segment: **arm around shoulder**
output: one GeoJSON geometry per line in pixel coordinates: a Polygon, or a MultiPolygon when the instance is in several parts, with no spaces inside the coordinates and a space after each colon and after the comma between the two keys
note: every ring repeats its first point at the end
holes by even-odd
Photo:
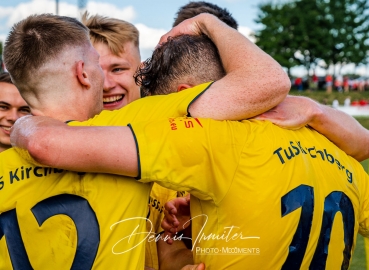
{"type": "Polygon", "coordinates": [[[349,115],[343,112],[324,105],[318,104],[319,108],[312,119],[309,123],[310,126],[325,136],[349,155],[360,161],[369,158],[369,131],[365,128],[355,119],[349,115]]]}
{"type": "Polygon", "coordinates": [[[359,161],[369,158],[369,131],[362,126],[358,121],[349,115],[343,112],[321,104],[309,98],[297,96],[287,96],[284,101],[274,108],[258,116],[257,119],[264,120],[269,120],[275,124],[284,128],[293,129],[297,129],[302,127],[308,125],[325,136],[349,155],[350,155],[359,161]]]}
{"type": "Polygon", "coordinates": [[[201,31],[207,35],[215,44],[218,49],[222,62],[224,68],[226,72],[226,76],[216,82],[191,106],[190,111],[191,115],[197,117],[204,117],[222,120],[239,120],[249,118],[257,115],[272,108],[281,102],[289,92],[291,84],[287,74],[278,63],[269,55],[236,30],[227,26],[213,16],[203,14],[200,18],[199,23],[201,31]]]}
{"type": "Polygon", "coordinates": [[[36,117],[31,117],[24,121],[20,121],[15,124],[11,136],[12,143],[15,147],[28,150],[30,155],[35,161],[44,165],[68,170],[77,171],[101,173],[110,173],[134,177],[138,176],[138,161],[136,145],[133,135],[129,127],[118,126],[98,127],[69,126],[57,120],[48,117],[38,116],[36,117]],[[115,143],[118,137],[120,143],[115,143]]]}

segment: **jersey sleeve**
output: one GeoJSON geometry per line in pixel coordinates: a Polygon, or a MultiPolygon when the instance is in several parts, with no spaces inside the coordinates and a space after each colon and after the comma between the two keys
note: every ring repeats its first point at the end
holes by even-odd
{"type": "Polygon", "coordinates": [[[32,164],[36,166],[44,167],[48,167],[35,161],[28,151],[29,150],[17,147],[13,147],[13,148],[17,153],[20,157],[21,157],[27,162],[32,164]]]}
{"type": "Polygon", "coordinates": [[[118,110],[112,111],[103,111],[98,115],[93,118],[83,122],[73,121],[68,122],[68,125],[75,126],[119,126],[126,125],[133,121],[137,122],[144,121],[148,121],[156,119],[160,119],[166,117],[177,117],[190,115],[188,111],[191,104],[212,85],[212,82],[208,82],[180,92],[167,95],[150,96],[137,100],[118,110]]]}
{"type": "Polygon", "coordinates": [[[227,192],[232,182],[241,157],[241,153],[246,141],[246,131],[241,123],[237,122],[219,121],[204,119],[181,117],[183,118],[168,118],[164,120],[131,124],[130,126],[135,136],[139,155],[140,181],[145,182],[153,181],[168,188],[188,192],[203,200],[212,200],[216,203],[220,202],[227,192]]]}

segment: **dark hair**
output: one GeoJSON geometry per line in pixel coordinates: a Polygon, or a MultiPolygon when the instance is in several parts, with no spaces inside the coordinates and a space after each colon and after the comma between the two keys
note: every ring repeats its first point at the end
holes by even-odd
{"type": "Polygon", "coordinates": [[[180,8],[176,14],[177,16],[173,24],[173,27],[185,20],[196,16],[202,13],[208,13],[213,15],[217,17],[229,26],[237,30],[238,29],[238,25],[237,21],[233,18],[231,14],[227,9],[223,8],[211,3],[203,1],[199,1],[195,2],[190,2],[180,8]]]}
{"type": "Polygon", "coordinates": [[[9,83],[9,84],[13,84],[11,80],[10,76],[8,72],[1,72],[0,75],[0,82],[9,83]]]}
{"type": "Polygon", "coordinates": [[[213,42],[206,35],[197,36],[183,35],[175,37],[169,37],[167,42],[155,49],[151,58],[147,59],[137,71],[134,76],[136,83],[141,86],[141,92],[143,96],[147,95],[168,94],[176,91],[176,86],[180,83],[186,83],[195,85],[210,81],[214,81],[222,78],[225,74],[218,51],[213,42]]]}
{"type": "Polygon", "coordinates": [[[26,84],[27,80],[32,77],[34,71],[61,52],[67,46],[81,46],[89,43],[88,29],[80,22],[76,19],[70,17],[51,15],[53,14],[42,14],[40,15],[32,15],[14,25],[11,30],[9,35],[6,39],[4,51],[4,59],[5,65],[11,76],[13,81],[16,85],[19,83],[26,84]]]}

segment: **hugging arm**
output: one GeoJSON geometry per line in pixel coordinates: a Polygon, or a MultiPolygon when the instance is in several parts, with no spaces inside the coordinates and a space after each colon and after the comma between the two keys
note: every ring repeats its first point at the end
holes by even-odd
{"type": "Polygon", "coordinates": [[[282,101],[290,90],[290,81],[287,75],[276,61],[239,32],[225,24],[212,15],[208,14],[202,14],[193,18],[186,20],[162,37],[160,43],[165,42],[169,36],[175,36],[183,34],[197,35],[204,34],[208,36],[215,44],[219,52],[226,75],[221,79],[215,82],[190,108],[191,116],[196,117],[210,118],[220,120],[239,120],[246,119],[261,113],[273,107],[282,101]]]}
{"type": "MultiPolygon", "coordinates": [[[[234,29],[229,27],[212,15],[202,14],[186,21],[171,30],[161,41],[165,41],[168,36],[183,34],[199,34],[203,33],[209,36],[218,48],[226,73],[225,77],[213,83],[209,89],[191,104],[189,109],[192,116],[207,118],[237,120],[251,117],[275,106],[286,96],[290,86],[289,79],[278,63],[234,29]]],[[[31,156],[37,161],[45,165],[73,170],[91,172],[102,172],[117,173],[125,161],[126,149],[121,138],[128,128],[110,127],[69,127],[64,125],[57,130],[51,130],[55,127],[48,126],[46,121],[35,121],[34,126],[39,128],[27,129],[28,133],[12,133],[13,145],[29,150],[31,156]],[[47,148],[54,151],[43,151],[47,148]]],[[[20,122],[14,126],[19,130],[23,129],[20,122]]],[[[130,176],[137,176],[130,172],[130,176]]],[[[31,118],[28,125],[31,126],[31,118]]]]}
{"type": "Polygon", "coordinates": [[[138,176],[138,169],[137,150],[133,135],[129,127],[122,127],[118,126],[110,127],[71,127],[60,121],[48,117],[40,116],[30,116],[18,119],[12,130],[11,137],[11,142],[18,152],[22,153],[23,149],[27,149],[30,156],[36,163],[63,169],[75,171],[94,172],[106,172],[134,177],[138,176]],[[76,137],[82,139],[76,144],[76,137]],[[106,141],[101,141],[100,137],[104,137],[106,141]]]}
{"type": "Polygon", "coordinates": [[[320,104],[313,100],[305,97],[288,96],[282,103],[269,111],[264,113],[257,117],[257,119],[265,120],[269,120],[282,127],[292,129],[296,129],[306,125],[308,125],[316,130],[325,136],[349,155],[360,161],[369,158],[369,131],[362,126],[359,122],[349,115],[343,112],[324,105],[320,104]]]}

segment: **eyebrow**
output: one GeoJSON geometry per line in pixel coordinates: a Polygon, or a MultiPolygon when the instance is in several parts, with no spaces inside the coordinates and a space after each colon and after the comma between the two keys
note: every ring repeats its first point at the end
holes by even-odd
{"type": "Polygon", "coordinates": [[[128,63],[126,62],[122,63],[122,62],[120,63],[115,63],[108,65],[111,67],[109,68],[124,67],[130,67],[132,66],[128,63]]]}
{"type": "Polygon", "coordinates": [[[0,104],[5,105],[11,106],[12,105],[8,103],[3,101],[0,101],[0,104]]]}

